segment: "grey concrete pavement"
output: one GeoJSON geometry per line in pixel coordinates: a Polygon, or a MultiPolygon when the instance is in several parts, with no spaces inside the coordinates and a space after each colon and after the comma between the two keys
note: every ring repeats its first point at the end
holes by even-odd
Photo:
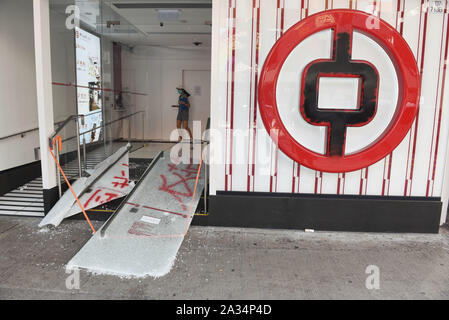
{"type": "MultiPolygon", "coordinates": [[[[329,233],[322,232],[308,233],[298,231],[191,227],[181,248],[172,271],[162,278],[124,279],[112,276],[96,275],[81,271],[79,275],[80,289],[66,289],[66,279],[73,274],[66,274],[65,265],[91,237],[89,227],[85,221],[77,220],[64,221],[56,230],[38,230],[39,218],[0,217],[0,299],[449,299],[449,231],[443,227],[438,235],[404,234],[329,233]],[[378,266],[380,273],[380,289],[368,290],[364,284],[368,276],[365,272],[368,265],[378,266]]],[[[99,227],[102,222],[97,222],[94,226],[99,227]]]]}

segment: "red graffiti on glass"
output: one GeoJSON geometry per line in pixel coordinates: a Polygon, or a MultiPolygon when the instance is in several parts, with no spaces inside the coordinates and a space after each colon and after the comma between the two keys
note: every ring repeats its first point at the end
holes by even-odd
{"type": "Polygon", "coordinates": [[[188,180],[195,180],[197,171],[197,168],[191,164],[190,164],[183,168],[180,168],[172,164],[168,164],[169,170],[171,174],[171,178],[175,178],[174,182],[169,183],[166,175],[161,174],[162,184],[159,190],[168,193],[174,197],[181,205],[182,209],[185,211],[187,210],[187,206],[184,202],[185,200],[190,198],[193,196],[193,192],[192,188],[188,184],[188,180]]]}

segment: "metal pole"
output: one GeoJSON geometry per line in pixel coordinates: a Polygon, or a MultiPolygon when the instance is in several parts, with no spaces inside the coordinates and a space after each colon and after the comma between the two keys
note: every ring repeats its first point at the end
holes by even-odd
{"type": "Polygon", "coordinates": [[[75,117],[76,127],[76,131],[77,147],[78,165],[78,174],[81,179],[82,176],[81,157],[80,144],[80,135],[79,126],[78,117],[75,117]]]}
{"type": "MultiPolygon", "coordinates": [[[[61,175],[59,170],[57,166],[56,168],[57,172],[57,181],[59,194],[59,198],[61,198],[62,194],[61,179],[61,175]]],[[[56,154],[57,162],[60,163],[60,158],[59,154],[60,152],[59,148],[59,144],[57,143],[55,144],[56,154]]]]}
{"type": "Polygon", "coordinates": [[[146,115],[144,112],[144,116],[142,118],[142,148],[145,144],[145,141],[144,143],[145,139],[145,115],[146,115]]]}
{"type": "Polygon", "coordinates": [[[132,141],[131,140],[131,117],[129,117],[128,120],[128,142],[132,141]]]}
{"type": "Polygon", "coordinates": [[[208,212],[207,204],[207,200],[208,184],[207,186],[208,180],[208,167],[206,163],[205,164],[204,184],[204,213],[207,214],[208,212]]]}
{"type": "Polygon", "coordinates": [[[106,120],[106,113],[105,115],[106,110],[104,109],[102,109],[102,115],[103,133],[103,137],[104,153],[107,154],[107,143],[106,136],[107,138],[106,131],[106,123],[105,118],[106,120]]]}
{"type": "Polygon", "coordinates": [[[85,135],[83,135],[83,158],[84,166],[84,170],[87,171],[87,161],[86,146],[85,135]]]}

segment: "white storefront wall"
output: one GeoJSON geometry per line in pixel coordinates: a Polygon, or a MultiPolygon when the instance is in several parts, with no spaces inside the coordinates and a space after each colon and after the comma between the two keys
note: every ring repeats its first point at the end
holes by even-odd
{"type": "MultiPolygon", "coordinates": [[[[421,0],[385,0],[379,1],[357,0],[312,1],[288,0],[213,0],[213,27],[211,115],[212,141],[211,180],[211,194],[222,191],[267,192],[287,192],[291,193],[423,197],[443,198],[443,214],[447,207],[447,191],[443,192],[443,182],[448,179],[445,169],[449,127],[449,88],[446,64],[448,56],[448,14],[445,1],[438,7],[438,2],[430,1],[421,8],[421,0]],[[274,44],[285,31],[302,19],[321,11],[341,8],[361,10],[379,16],[400,32],[414,54],[422,79],[420,106],[417,118],[403,141],[385,158],[363,169],[345,173],[330,173],[316,171],[298,164],[277,148],[270,138],[262,122],[257,101],[257,83],[266,57],[274,44]]],[[[331,32],[323,32],[313,36],[294,50],[284,64],[276,92],[279,110],[289,132],[303,144],[313,150],[321,151],[325,134],[324,127],[314,127],[301,120],[298,107],[299,103],[300,74],[305,65],[318,57],[330,58],[331,32]]],[[[356,151],[365,146],[383,130],[382,124],[387,123],[394,116],[391,111],[397,100],[397,83],[391,62],[381,54],[378,47],[358,33],[353,41],[353,57],[371,61],[379,71],[380,77],[378,113],[369,128],[358,128],[347,133],[346,149],[356,151]]],[[[440,221],[445,221],[445,213],[440,221]]]]}

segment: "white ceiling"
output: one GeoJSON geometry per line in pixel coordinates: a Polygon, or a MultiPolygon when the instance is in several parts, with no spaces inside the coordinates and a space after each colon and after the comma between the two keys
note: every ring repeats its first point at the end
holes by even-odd
{"type": "Polygon", "coordinates": [[[76,4],[80,9],[81,20],[84,25],[111,39],[131,46],[140,45],[171,47],[196,47],[193,42],[201,42],[201,47],[211,47],[211,22],[212,8],[189,8],[189,6],[207,6],[211,5],[212,0],[95,0],[50,0],[52,9],[64,14],[67,5],[76,4]],[[157,10],[165,10],[164,6],[170,7],[170,12],[175,13],[176,21],[163,21],[163,27],[157,10]],[[120,8],[120,5],[129,5],[134,6],[138,4],[139,8],[120,8]],[[108,26],[108,21],[120,21],[119,25],[108,26]]]}

